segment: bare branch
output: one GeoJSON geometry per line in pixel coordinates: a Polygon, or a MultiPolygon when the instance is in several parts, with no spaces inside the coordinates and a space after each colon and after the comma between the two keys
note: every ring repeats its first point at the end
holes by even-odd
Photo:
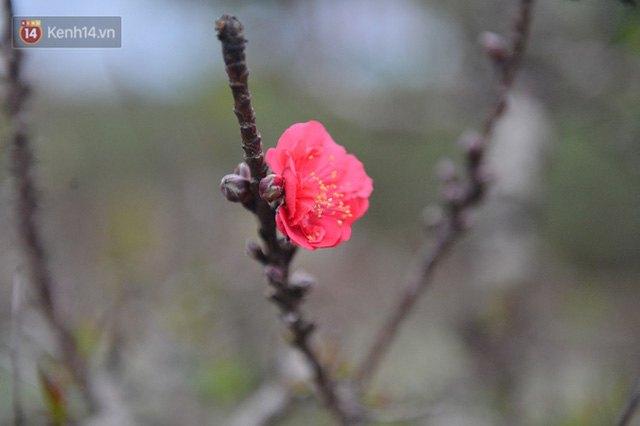
{"type": "Polygon", "coordinates": [[[14,275],[12,292],[11,311],[10,353],[12,373],[12,390],[14,426],[22,426],[24,423],[24,413],[21,396],[20,387],[21,378],[20,377],[20,349],[23,295],[24,287],[22,271],[17,270],[14,275]]]}
{"type": "Polygon", "coordinates": [[[425,245],[418,255],[419,265],[415,272],[409,276],[403,291],[396,303],[374,336],[374,340],[365,355],[356,374],[355,381],[356,388],[361,391],[368,385],[379,368],[382,360],[396,336],[400,326],[408,316],[420,296],[430,284],[434,269],[468,226],[467,221],[467,211],[479,203],[485,194],[488,183],[488,178],[484,164],[484,154],[496,124],[505,111],[507,95],[515,78],[525,50],[531,24],[533,0],[519,0],[519,8],[514,24],[514,34],[510,51],[500,52],[489,52],[500,67],[500,72],[494,88],[490,111],[486,120],[481,134],[465,135],[463,139],[467,165],[465,178],[460,182],[455,175],[445,176],[443,184],[444,205],[446,214],[436,230],[435,241],[432,245],[425,245]]]}
{"type": "Polygon", "coordinates": [[[224,15],[216,22],[218,37],[222,44],[222,49],[230,86],[235,101],[234,110],[239,122],[245,156],[245,162],[249,165],[253,179],[265,178],[268,167],[264,159],[261,136],[257,130],[255,112],[251,104],[251,97],[248,87],[248,78],[249,74],[244,51],[247,40],[243,37],[243,24],[234,17],[224,15]]]}
{"type": "Polygon", "coordinates": [[[496,124],[503,114],[506,108],[507,96],[517,74],[525,52],[529,35],[532,19],[532,12],[534,0],[520,0],[519,10],[514,22],[514,32],[510,54],[504,63],[500,66],[501,72],[499,78],[495,86],[491,111],[484,124],[482,135],[487,140],[491,138],[496,124]]]}
{"type": "Polygon", "coordinates": [[[24,106],[28,98],[29,88],[22,77],[23,51],[11,48],[13,7],[11,0],[4,0],[5,32],[3,38],[3,52],[7,70],[5,103],[10,125],[10,164],[14,175],[16,196],[15,213],[17,224],[17,231],[23,250],[28,274],[37,292],[39,308],[52,328],[61,351],[64,363],[83,390],[90,408],[95,406],[88,381],[85,362],[78,349],[70,331],[63,323],[55,306],[53,296],[54,282],[48,266],[46,253],[37,220],[38,206],[38,195],[34,175],[34,161],[24,106]]]}

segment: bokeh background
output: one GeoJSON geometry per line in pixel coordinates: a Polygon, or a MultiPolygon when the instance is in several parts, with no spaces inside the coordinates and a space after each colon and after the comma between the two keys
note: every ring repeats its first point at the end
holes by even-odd
{"type": "MultiPolygon", "coordinates": [[[[27,76],[33,86],[30,113],[41,200],[41,223],[57,285],[56,298],[94,369],[116,385],[115,403],[123,412],[120,424],[233,424],[249,399],[267,383],[291,388],[298,397],[273,425],[329,424],[330,418],[307,393],[304,366],[283,342],[283,330],[274,307],[265,301],[261,267],[244,255],[246,238],[256,238],[254,218],[240,207],[224,201],[219,191],[219,180],[242,160],[240,138],[213,23],[222,13],[236,14],[245,25],[251,91],[265,148],[274,146],[282,132],[293,123],[318,119],[349,152],[357,154],[375,183],[369,211],[354,227],[351,240],[334,249],[300,252],[293,267],[313,274],[320,280],[305,310],[319,325],[317,344],[338,376],[350,373],[411,269],[413,255],[429,233],[425,220],[434,216],[439,199],[437,165],[444,157],[461,164],[459,138],[465,131],[479,128],[487,114],[495,69],[475,42],[481,30],[510,34],[516,1],[347,0],[191,1],[150,0],[74,1],[15,0],[17,15],[122,15],[122,49],[27,51],[27,76]]],[[[612,0],[538,1],[528,52],[513,93],[512,106],[498,130],[491,157],[496,183],[489,199],[473,218],[476,224],[445,262],[394,346],[367,399],[384,412],[434,408],[429,417],[406,424],[453,425],[602,425],[615,421],[640,366],[640,11],[612,0]]],[[[11,368],[9,357],[12,287],[21,260],[14,228],[12,184],[5,137],[0,144],[0,425],[11,422],[11,368]]],[[[21,305],[21,388],[29,424],[47,424],[35,366],[49,364],[56,348],[27,291],[21,305]]]]}

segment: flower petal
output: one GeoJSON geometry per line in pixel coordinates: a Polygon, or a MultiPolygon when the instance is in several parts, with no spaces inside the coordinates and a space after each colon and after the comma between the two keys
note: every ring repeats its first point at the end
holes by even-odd
{"type": "Polygon", "coordinates": [[[361,162],[353,155],[346,153],[345,149],[334,141],[321,124],[315,121],[295,124],[287,129],[280,138],[276,148],[267,150],[266,159],[274,173],[284,176],[285,203],[276,212],[276,222],[278,229],[294,243],[311,250],[322,247],[333,247],[350,238],[352,224],[367,211],[369,204],[368,198],[373,189],[372,180],[367,175],[361,162]]]}

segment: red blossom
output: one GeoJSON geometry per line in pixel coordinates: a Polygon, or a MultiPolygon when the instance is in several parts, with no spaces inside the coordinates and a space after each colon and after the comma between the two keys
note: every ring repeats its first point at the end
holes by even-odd
{"type": "Polygon", "coordinates": [[[288,128],[280,138],[276,148],[269,149],[266,154],[266,160],[274,173],[284,178],[284,204],[279,207],[276,216],[277,228],[294,243],[309,250],[325,247],[333,247],[350,238],[352,224],[366,212],[369,206],[368,198],[373,189],[372,180],[367,175],[361,162],[353,154],[347,154],[344,148],[336,143],[321,124],[315,121],[295,124],[288,128]]]}

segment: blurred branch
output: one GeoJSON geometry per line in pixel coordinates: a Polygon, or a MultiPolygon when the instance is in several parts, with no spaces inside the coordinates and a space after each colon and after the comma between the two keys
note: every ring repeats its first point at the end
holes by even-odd
{"type": "Polygon", "coordinates": [[[259,196],[259,183],[266,175],[268,168],[264,158],[261,137],[256,128],[254,111],[251,104],[251,97],[248,87],[248,71],[244,51],[246,43],[241,22],[235,17],[224,15],[216,23],[218,37],[222,44],[222,51],[230,86],[234,100],[234,110],[240,126],[246,166],[242,164],[238,167],[236,178],[242,178],[245,174],[250,176],[248,188],[237,186],[232,201],[238,201],[257,216],[259,224],[259,234],[265,246],[261,248],[256,242],[248,242],[248,253],[265,266],[265,277],[270,288],[269,299],[279,308],[282,320],[286,323],[292,335],[290,343],[302,353],[311,366],[314,374],[314,381],[327,406],[344,425],[352,424],[358,416],[355,409],[347,405],[338,393],[337,384],[323,365],[317,353],[313,350],[310,341],[315,325],[303,316],[300,307],[303,300],[310,287],[289,279],[289,267],[297,248],[283,238],[278,238],[275,220],[275,211],[259,196]],[[249,173],[241,171],[248,166],[249,173]]]}
{"type": "Polygon", "coordinates": [[[22,246],[29,276],[36,290],[38,306],[54,332],[56,340],[62,352],[63,361],[82,389],[90,408],[95,406],[88,381],[85,362],[78,349],[70,331],[62,321],[53,299],[54,283],[48,267],[42,237],[37,222],[38,194],[33,173],[34,159],[28,129],[25,106],[30,91],[28,85],[22,78],[23,62],[23,51],[12,48],[12,28],[13,6],[11,0],[5,0],[3,4],[5,23],[2,49],[6,66],[6,93],[5,104],[10,126],[10,163],[15,179],[15,189],[16,193],[15,210],[17,225],[17,233],[22,246]]]}
{"type": "Polygon", "coordinates": [[[507,96],[517,74],[525,52],[532,21],[532,11],[534,0],[519,0],[519,10],[514,21],[514,32],[511,50],[506,46],[500,37],[491,33],[485,33],[480,36],[480,44],[498,65],[500,70],[500,74],[494,88],[492,108],[484,124],[482,135],[486,143],[492,136],[496,124],[503,114],[507,105],[507,96]]]}
{"type": "Polygon", "coordinates": [[[21,396],[20,387],[21,380],[20,373],[20,349],[23,293],[23,278],[21,270],[17,270],[14,274],[11,305],[11,321],[10,344],[10,354],[12,374],[13,426],[22,426],[24,423],[24,413],[21,396]]]}
{"type": "Polygon", "coordinates": [[[430,284],[437,265],[468,227],[468,211],[482,200],[487,188],[489,177],[484,161],[486,148],[491,139],[496,124],[505,111],[508,93],[515,78],[525,50],[532,19],[533,0],[519,0],[519,7],[514,23],[514,33],[510,49],[500,36],[486,33],[481,36],[480,42],[500,70],[493,91],[490,111],[480,134],[467,134],[462,138],[466,159],[466,176],[462,179],[458,177],[452,167],[443,170],[443,192],[445,213],[437,225],[433,244],[425,243],[418,254],[418,266],[408,277],[403,291],[395,305],[374,336],[373,342],[366,353],[355,376],[356,388],[361,391],[368,386],[380,366],[382,360],[398,333],[399,328],[412,310],[420,296],[430,284]]]}
{"type": "Polygon", "coordinates": [[[640,404],[640,374],[636,379],[631,393],[628,398],[616,423],[617,426],[625,426],[629,425],[638,408],[640,404]]]}

